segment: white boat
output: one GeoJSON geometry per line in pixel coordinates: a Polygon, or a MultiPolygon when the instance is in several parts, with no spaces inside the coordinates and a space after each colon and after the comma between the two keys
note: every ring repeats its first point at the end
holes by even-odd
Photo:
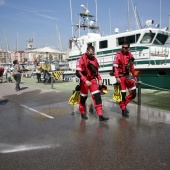
{"type": "Polygon", "coordinates": [[[125,41],[129,41],[131,45],[130,50],[135,58],[134,65],[135,63],[135,69],[139,76],[139,77],[143,84],[142,86],[147,88],[151,88],[156,87],[164,89],[170,89],[170,48],[165,45],[170,35],[170,32],[167,31],[167,28],[162,29],[158,28],[153,28],[154,21],[150,20],[146,21],[147,28],[140,29],[132,31],[127,31],[120,34],[118,29],[115,29],[115,34],[107,36],[103,36],[99,33],[95,33],[96,30],[98,30],[98,26],[96,26],[93,19],[87,24],[85,22],[87,17],[92,19],[94,16],[84,13],[80,13],[79,16],[84,18],[84,22],[76,25],[77,28],[83,28],[83,29],[87,28],[90,32],[85,35],[74,37],[70,39],[70,44],[69,59],[68,57],[70,71],[64,72],[64,78],[68,78],[75,75],[76,62],[80,57],[86,50],[88,44],[92,44],[95,48],[95,55],[98,60],[100,66],[99,71],[103,79],[104,84],[108,85],[116,82],[114,76],[110,76],[110,72],[112,72],[113,62],[115,54],[122,48],[122,43],[125,41]],[[94,30],[93,34],[90,30],[94,30]]]}

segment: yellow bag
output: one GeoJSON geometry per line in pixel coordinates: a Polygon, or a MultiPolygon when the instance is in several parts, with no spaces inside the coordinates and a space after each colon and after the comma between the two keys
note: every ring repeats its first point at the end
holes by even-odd
{"type": "Polygon", "coordinates": [[[117,84],[115,84],[114,87],[113,98],[112,98],[114,101],[120,103],[118,102],[122,101],[122,95],[120,90],[120,86],[117,84]]]}
{"type": "Polygon", "coordinates": [[[68,102],[68,104],[73,105],[79,104],[80,98],[80,91],[74,91],[74,92],[70,98],[68,102]]]}
{"type": "Polygon", "coordinates": [[[50,64],[44,64],[40,67],[44,70],[50,71],[50,64]]]}

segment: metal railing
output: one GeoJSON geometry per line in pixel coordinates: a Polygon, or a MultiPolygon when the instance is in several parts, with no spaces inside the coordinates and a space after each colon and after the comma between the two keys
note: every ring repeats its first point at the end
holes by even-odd
{"type": "MultiPolygon", "coordinates": [[[[167,58],[169,58],[169,52],[164,46],[164,50],[160,51],[162,50],[157,51],[153,49],[150,48],[152,47],[149,47],[148,52],[144,51],[142,51],[136,50],[138,51],[133,50],[131,51],[136,59],[135,61],[135,65],[138,65],[138,59],[140,60],[139,62],[143,61],[144,58],[144,61],[148,61],[148,64],[152,64],[150,63],[151,61],[151,57],[159,57],[163,58],[159,61],[164,61],[165,64],[167,62],[167,58]]],[[[101,54],[95,55],[98,59],[99,64],[102,69],[106,64],[112,64],[114,60],[114,56],[118,53],[116,52],[110,52],[112,53],[105,54],[101,54]],[[110,60],[107,61],[106,58],[107,56],[111,57],[110,60]]],[[[161,49],[160,46],[159,48],[161,49]]],[[[153,58],[152,60],[154,61],[153,58]]]]}

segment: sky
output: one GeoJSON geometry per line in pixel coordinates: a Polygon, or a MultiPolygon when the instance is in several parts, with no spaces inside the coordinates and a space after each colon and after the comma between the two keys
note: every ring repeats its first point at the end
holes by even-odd
{"type": "MultiPolygon", "coordinates": [[[[72,36],[72,24],[78,24],[78,16],[77,14],[84,11],[81,5],[84,4],[88,9],[92,15],[97,15],[97,20],[100,27],[100,33],[103,35],[108,35],[113,34],[115,28],[119,28],[119,32],[125,32],[128,28],[128,0],[0,0],[0,49],[15,51],[16,49],[21,50],[25,50],[27,47],[27,40],[34,38],[34,48],[40,48],[45,46],[49,46],[60,50],[66,50],[70,47],[68,45],[69,40],[72,36]],[[72,7],[70,11],[70,1],[72,7]],[[72,23],[71,20],[71,15],[72,17],[72,23]]],[[[145,25],[145,21],[149,19],[154,19],[154,26],[157,24],[161,24],[161,28],[169,26],[170,4],[170,0],[132,0],[137,9],[138,14],[142,27],[145,25]]],[[[130,29],[132,30],[136,29],[135,19],[131,3],[130,6],[129,21],[130,29]]],[[[73,30],[74,35],[78,35],[78,31],[74,29],[73,30]]],[[[86,32],[81,31],[81,35],[85,34],[86,32]]]]}

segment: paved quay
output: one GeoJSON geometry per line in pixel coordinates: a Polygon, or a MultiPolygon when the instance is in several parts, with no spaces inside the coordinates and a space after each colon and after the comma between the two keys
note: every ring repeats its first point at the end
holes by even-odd
{"type": "Polygon", "coordinates": [[[112,87],[109,87],[109,94],[102,96],[103,100],[103,113],[110,118],[108,122],[99,122],[97,116],[91,103],[91,97],[87,102],[87,115],[89,119],[87,121],[81,120],[77,105],[73,107],[67,104],[73,90],[77,83],[73,82],[55,82],[51,90],[51,84],[36,83],[36,79],[30,78],[22,78],[21,91],[15,91],[15,83],[0,83],[0,163],[0,170],[72,170],[110,170],[114,169],[121,170],[170,170],[170,111],[157,108],[156,109],[145,105],[139,106],[134,103],[129,104],[128,109],[130,112],[130,118],[122,118],[118,105],[111,100],[112,93],[112,87]],[[5,102],[1,103],[3,99],[5,102]]]}

